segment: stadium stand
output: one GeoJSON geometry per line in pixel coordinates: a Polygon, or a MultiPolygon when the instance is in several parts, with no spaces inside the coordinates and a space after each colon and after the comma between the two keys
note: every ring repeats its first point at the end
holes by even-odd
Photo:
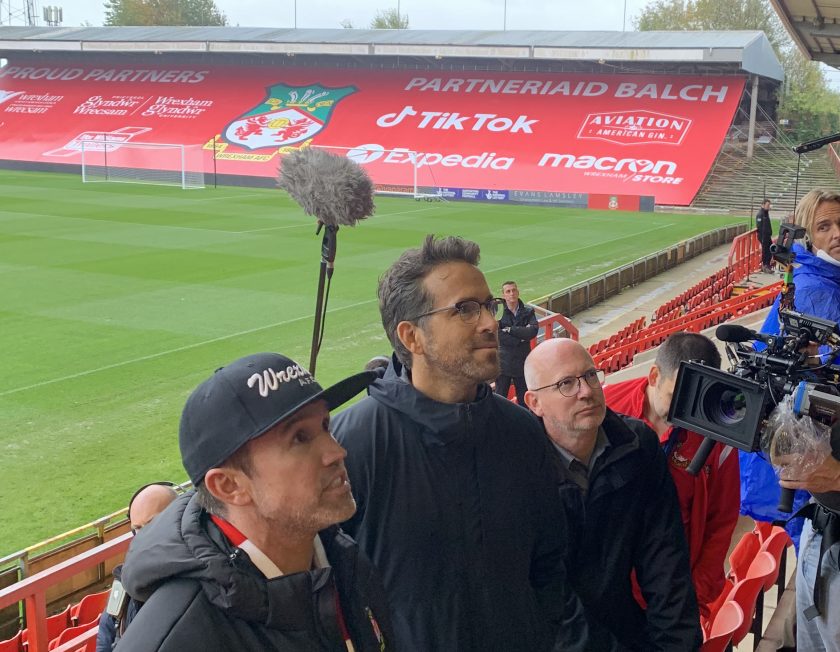
{"type": "MultiPolygon", "coordinates": [[[[363,142],[381,143],[380,148],[355,153],[366,163],[380,186],[404,187],[417,164],[386,167],[384,151],[396,147],[446,150],[450,131],[381,128],[370,138],[360,135],[349,110],[368,123],[396,121],[402,106],[385,97],[420,78],[449,81],[479,74],[515,86],[526,75],[545,82],[557,77],[575,82],[557,93],[574,96],[575,83],[593,82],[617,92],[628,75],[649,76],[647,97],[668,95],[684,79],[718,80],[739,91],[733,102],[710,116],[719,128],[711,139],[703,127],[709,115],[674,97],[649,105],[634,96],[634,106],[604,102],[596,109],[602,114],[632,113],[633,120],[661,119],[650,112],[688,111],[690,121],[655,129],[656,137],[673,140],[664,150],[661,143],[636,144],[639,154],[622,162],[607,159],[615,149],[614,134],[601,132],[588,122],[591,112],[550,115],[555,130],[569,142],[582,140],[576,153],[550,152],[546,186],[532,187],[533,166],[510,180],[502,153],[495,160],[475,158],[480,174],[459,163],[457,174],[425,162],[426,185],[504,190],[492,200],[505,202],[521,189],[551,194],[593,192],[614,193],[616,174],[577,176],[578,168],[610,166],[634,193],[655,196],[658,203],[688,205],[706,178],[701,198],[720,197],[728,209],[733,199],[719,181],[754,167],[759,175],[770,147],[748,162],[740,148],[729,163],[720,151],[733,115],[743,115],[751,101],[763,101],[739,90],[746,76],[757,78],[762,98],[771,96],[781,81],[781,69],[764,35],[758,32],[657,34],[613,33],[412,31],[408,37],[398,31],[157,28],[153,31],[112,28],[0,28],[0,56],[10,60],[0,71],[0,101],[6,138],[3,166],[25,169],[65,170],[79,165],[80,142],[102,142],[102,154],[119,151],[119,138],[203,146],[206,170],[218,166],[215,182],[273,184],[279,149],[306,142],[348,147],[363,142]],[[320,116],[321,125],[293,124],[305,93],[312,90],[313,75],[340,87],[361,79],[361,94],[329,98],[337,112],[320,116]],[[297,128],[251,147],[261,125],[246,113],[265,99],[266,86],[278,85],[289,78],[301,93],[293,98],[289,85],[273,97],[293,113],[275,117],[297,128]],[[159,67],[155,78],[135,82],[150,112],[143,124],[125,123],[109,75],[132,74],[143,67],[159,67]],[[663,170],[678,169],[682,177],[652,173],[661,180],[635,181],[635,175],[654,162],[663,170]],[[697,166],[685,172],[662,151],[689,151],[697,166]],[[50,69],[51,84],[37,84],[25,68],[50,69]],[[189,86],[198,73],[211,77],[226,66],[214,84],[189,86]],[[245,92],[230,91],[237,76],[249,82],[245,92]],[[174,83],[173,70],[189,73],[187,81],[174,83]],[[113,104],[92,106],[89,99],[95,96],[113,104]],[[209,97],[195,97],[197,89],[211,87],[209,97]],[[65,109],[80,118],[60,120],[65,109]],[[697,157],[699,137],[706,158],[697,157]],[[157,54],[160,41],[172,46],[157,54]]],[[[634,355],[655,346],[676,329],[699,330],[772,302],[773,289],[758,289],[732,297],[736,282],[757,263],[752,236],[737,241],[730,264],[656,310],[592,345],[595,358],[613,373],[632,364],[634,355]]],[[[3,643],[36,652],[88,649],[97,625],[66,641],[87,614],[76,604],[76,623],[69,620],[67,610],[48,618],[48,596],[77,573],[101,568],[121,559],[131,538],[126,533],[0,589],[0,610],[23,603],[25,629],[3,643]]],[[[541,319],[541,337],[579,336],[576,326],[559,311],[541,319]]],[[[533,115],[523,115],[521,92],[493,94],[513,117],[524,131],[533,115]]],[[[723,637],[742,628],[742,623],[712,622],[712,630],[723,637]]],[[[469,114],[472,103],[456,104],[452,107],[469,114]]],[[[460,163],[474,153],[463,144],[460,163]]],[[[483,141],[474,141],[475,153],[487,149],[483,141]]],[[[629,284],[638,282],[635,268],[630,268],[629,284]]],[[[749,138],[755,139],[755,124],[748,126],[749,138]]],[[[780,177],[788,174],[789,166],[777,170],[780,177]]],[[[680,254],[662,264],[675,265],[680,254]]],[[[419,90],[407,98],[424,98],[419,90]]],[[[528,100],[543,100],[536,92],[528,100]]]]}
{"type": "Polygon", "coordinates": [[[653,197],[657,204],[689,206],[717,155],[735,115],[746,111],[754,93],[770,99],[783,78],[781,67],[762,32],[516,32],[343,30],[159,27],[34,28],[0,27],[0,55],[10,62],[0,71],[5,165],[30,169],[73,169],[80,166],[82,151],[93,157],[98,178],[149,181],[185,163],[158,155],[158,163],[148,160],[152,146],[199,146],[204,170],[183,169],[181,177],[213,171],[214,182],[270,185],[281,153],[305,145],[332,147],[364,165],[382,191],[428,187],[454,198],[491,201],[579,202],[618,207],[629,198],[653,197]],[[430,98],[447,101],[447,116],[421,113],[430,98]],[[494,118],[484,115],[488,95],[494,96],[494,118]],[[747,78],[755,81],[749,94],[742,93],[747,78]],[[503,152],[497,135],[510,136],[503,152]]]}

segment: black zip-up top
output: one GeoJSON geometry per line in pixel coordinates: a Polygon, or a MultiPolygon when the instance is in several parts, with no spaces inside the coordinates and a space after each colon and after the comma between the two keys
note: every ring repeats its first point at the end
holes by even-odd
{"type": "Polygon", "coordinates": [[[381,581],[353,541],[335,526],[319,533],[330,566],[306,572],[286,575],[269,580],[253,565],[246,552],[232,546],[189,493],[177,500],[138,533],[129,550],[122,574],[123,586],[131,596],[145,603],[115,649],[119,652],[150,651],[253,652],[262,650],[347,652],[337,616],[337,590],[343,616],[355,650],[369,652],[395,650],[381,581]]]}
{"type": "Polygon", "coordinates": [[[463,404],[441,404],[414,389],[395,357],[384,376],[370,387],[368,397],[337,415],[333,422],[336,437],[348,451],[346,463],[359,510],[344,526],[380,570],[388,597],[397,645],[405,650],[458,652],[496,650],[534,652],[550,648],[562,628],[563,649],[580,649],[585,639],[585,623],[578,598],[567,591],[564,560],[566,547],[564,517],[552,479],[551,454],[538,421],[525,410],[492,393],[488,385],[480,385],[475,401],[463,404]]]}

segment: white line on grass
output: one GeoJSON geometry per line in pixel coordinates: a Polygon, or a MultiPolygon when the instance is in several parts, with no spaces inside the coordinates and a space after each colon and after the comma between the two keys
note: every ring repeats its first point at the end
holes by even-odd
{"type": "MultiPolygon", "coordinates": [[[[178,353],[211,344],[258,332],[299,321],[311,319],[314,315],[308,315],[274,323],[214,338],[124,361],[52,379],[29,385],[0,392],[0,397],[8,396],[13,394],[54,384],[137,363],[155,359],[171,354],[178,353]]],[[[519,265],[527,264],[564,254],[583,250],[588,248],[657,230],[674,224],[669,224],[619,238],[604,241],[573,250],[567,250],[546,256],[538,257],[490,270],[486,273],[493,273],[519,265]]],[[[377,302],[376,298],[326,311],[328,314],[377,302]]],[[[406,211],[402,212],[414,212],[432,209],[417,209],[417,211],[406,211]]],[[[393,215],[402,213],[393,213],[387,215],[393,215]]]]}
{"type": "MultiPolygon", "coordinates": [[[[100,372],[162,357],[171,354],[178,353],[206,345],[215,343],[289,324],[314,317],[314,315],[307,315],[292,319],[265,325],[217,337],[183,346],[96,368],[44,381],[37,383],[0,392],[0,397],[7,396],[12,394],[94,374],[100,372]]],[[[372,299],[329,310],[328,314],[376,302],[378,299],[372,299]]]]}
{"type": "Polygon", "coordinates": [[[564,250],[544,256],[538,257],[504,266],[491,270],[493,272],[509,269],[510,268],[532,263],[567,254],[586,250],[595,247],[599,247],[604,244],[621,240],[652,232],[657,230],[675,225],[677,223],[669,223],[643,231],[607,240],[603,240],[595,243],[574,249],[564,250]]]}
{"type": "MultiPolygon", "coordinates": [[[[224,231],[222,232],[241,234],[277,230],[293,228],[298,228],[302,226],[306,226],[309,227],[313,225],[312,222],[300,225],[289,225],[269,227],[239,231],[224,231]]],[[[430,210],[434,210],[439,207],[429,207],[427,208],[423,208],[391,213],[377,214],[373,216],[374,218],[379,217],[389,217],[397,215],[407,214],[421,212],[430,210]]]]}

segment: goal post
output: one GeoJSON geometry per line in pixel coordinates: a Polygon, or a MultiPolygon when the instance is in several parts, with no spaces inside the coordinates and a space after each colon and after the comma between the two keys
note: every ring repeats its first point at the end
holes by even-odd
{"type": "Polygon", "coordinates": [[[325,145],[311,145],[317,148],[339,156],[345,156],[361,165],[371,175],[377,195],[408,196],[416,199],[437,200],[441,199],[440,188],[431,169],[424,165],[424,153],[406,148],[385,149],[378,145],[363,145],[355,147],[348,147],[325,145]]]}
{"type": "Polygon", "coordinates": [[[112,140],[106,138],[80,141],[82,182],[116,182],[176,186],[185,189],[199,189],[205,187],[204,172],[204,153],[200,145],[187,145],[172,143],[131,142],[112,140]]]}

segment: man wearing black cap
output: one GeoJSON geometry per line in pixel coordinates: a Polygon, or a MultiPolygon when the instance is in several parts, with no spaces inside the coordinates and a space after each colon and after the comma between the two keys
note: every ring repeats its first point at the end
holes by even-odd
{"type": "Polygon", "coordinates": [[[140,531],[130,547],[121,579],[128,594],[146,603],[116,648],[119,652],[139,650],[184,651],[295,650],[376,651],[391,649],[390,626],[380,581],[367,559],[335,524],[352,516],[356,508],[344,465],[345,451],[330,435],[329,412],[362,390],[374,376],[368,373],[358,374],[324,391],[299,364],[279,354],[263,353],[242,358],[221,369],[198,387],[188,399],[182,414],[179,439],[182,461],[196,489],[182,497],[140,531]]]}

